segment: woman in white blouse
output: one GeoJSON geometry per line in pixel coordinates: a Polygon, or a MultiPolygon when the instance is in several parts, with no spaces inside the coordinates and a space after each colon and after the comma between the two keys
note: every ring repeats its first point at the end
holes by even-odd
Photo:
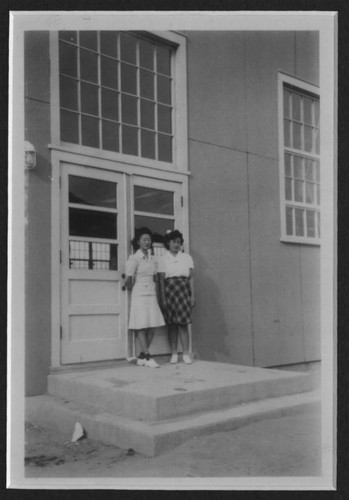
{"type": "Polygon", "coordinates": [[[184,241],[183,236],[178,230],[173,230],[165,236],[164,244],[168,251],[159,259],[158,271],[160,276],[160,299],[165,319],[169,332],[169,340],[172,352],[170,363],[178,363],[178,338],[180,339],[183,351],[183,361],[187,364],[193,363],[189,351],[189,339],[188,324],[191,323],[191,310],[195,304],[193,271],[194,267],[193,260],[190,255],[180,251],[184,241]]]}
{"type": "Polygon", "coordinates": [[[137,230],[136,235],[132,242],[135,252],[129,258],[126,265],[126,279],[125,284],[130,291],[132,289],[129,319],[129,329],[134,330],[136,336],[141,347],[141,351],[137,359],[137,365],[154,368],[158,368],[159,364],[149,355],[149,347],[152,341],[156,327],[164,326],[165,322],[157,301],[157,297],[155,280],[157,279],[157,272],[155,260],[151,253],[151,249],[153,236],[151,231],[144,227],[137,230]]]}

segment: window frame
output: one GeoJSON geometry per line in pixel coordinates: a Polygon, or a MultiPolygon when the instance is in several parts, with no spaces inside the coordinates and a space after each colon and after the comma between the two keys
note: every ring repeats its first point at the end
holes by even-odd
{"type": "Polygon", "coordinates": [[[319,87],[306,81],[281,72],[278,72],[278,118],[279,140],[279,175],[280,197],[281,240],[283,243],[293,243],[319,246],[321,243],[321,198],[319,205],[315,204],[310,205],[303,202],[290,202],[286,200],[285,189],[285,179],[286,175],[285,166],[285,152],[289,151],[292,154],[296,156],[298,154],[304,158],[308,157],[320,163],[320,179],[319,183],[321,192],[321,184],[322,180],[321,169],[321,143],[320,145],[320,154],[306,152],[305,150],[300,150],[285,146],[284,141],[284,89],[288,86],[293,87],[302,94],[310,93],[318,97],[320,104],[320,114],[321,112],[320,91],[319,87]],[[291,205],[294,207],[303,207],[312,210],[318,211],[320,215],[320,237],[316,236],[315,237],[294,235],[287,234],[286,221],[286,205],[291,205]]]}
{"type": "Polygon", "coordinates": [[[172,133],[173,137],[172,156],[172,163],[118,152],[114,152],[88,146],[64,142],[60,141],[60,111],[59,88],[59,31],[50,32],[51,62],[51,92],[52,100],[51,119],[52,141],[51,147],[55,149],[130,164],[168,171],[188,172],[187,93],[186,56],[186,37],[178,32],[167,31],[162,32],[152,31],[124,31],[155,43],[170,46],[173,50],[171,66],[172,90],[172,133]]]}

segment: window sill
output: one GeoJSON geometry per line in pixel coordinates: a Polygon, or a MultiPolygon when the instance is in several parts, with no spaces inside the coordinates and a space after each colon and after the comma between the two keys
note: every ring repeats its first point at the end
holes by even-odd
{"type": "Polygon", "coordinates": [[[320,239],[308,238],[298,237],[286,236],[282,236],[280,240],[282,243],[302,245],[313,246],[321,247],[321,241],[320,239]]]}

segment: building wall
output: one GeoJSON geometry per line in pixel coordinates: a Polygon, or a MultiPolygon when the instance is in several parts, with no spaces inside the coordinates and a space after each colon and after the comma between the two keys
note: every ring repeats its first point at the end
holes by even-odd
{"type": "Polygon", "coordinates": [[[50,362],[51,318],[51,264],[50,260],[51,218],[51,174],[50,153],[48,147],[50,141],[50,71],[49,48],[49,32],[36,32],[25,33],[25,138],[35,146],[37,153],[37,166],[32,170],[25,172],[26,194],[26,242],[25,311],[26,337],[25,349],[26,380],[26,395],[33,395],[45,392],[46,388],[46,378],[50,362]]]}
{"type": "Polygon", "coordinates": [[[319,247],[280,243],[280,206],[279,195],[277,74],[280,70],[314,83],[319,84],[318,34],[314,32],[188,32],[188,80],[190,199],[190,221],[191,249],[196,265],[197,306],[193,318],[193,345],[201,358],[261,366],[283,365],[320,359],[319,293],[320,265],[319,247]]]}

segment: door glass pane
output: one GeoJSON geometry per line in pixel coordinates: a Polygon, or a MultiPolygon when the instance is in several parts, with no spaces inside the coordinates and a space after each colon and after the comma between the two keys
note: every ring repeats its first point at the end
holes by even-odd
{"type": "Polygon", "coordinates": [[[315,185],[314,183],[306,182],[305,186],[306,188],[306,203],[313,204],[315,203],[315,185]]]}
{"type": "Polygon", "coordinates": [[[314,131],[315,135],[315,152],[316,154],[320,154],[320,131],[319,129],[315,129],[314,131]]]}
{"type": "Polygon", "coordinates": [[[134,209],[138,211],[156,213],[167,215],[174,215],[174,193],[170,191],[159,190],[151,188],[139,186],[134,186],[134,209]]]}
{"type": "Polygon", "coordinates": [[[141,130],[141,153],[142,157],[146,158],[155,159],[155,133],[147,130],[141,130]]]}
{"type": "Polygon", "coordinates": [[[293,122],[293,147],[296,149],[302,149],[302,141],[301,139],[302,127],[300,124],[293,122]]]}
{"type": "Polygon", "coordinates": [[[157,75],[157,100],[165,104],[171,104],[171,80],[168,78],[161,76],[157,75]]]}
{"type": "Polygon", "coordinates": [[[154,217],[135,215],[135,229],[143,227],[148,227],[153,233],[154,237],[153,241],[162,243],[165,235],[168,230],[174,230],[174,220],[168,219],[162,219],[154,217]]]}
{"type": "Polygon", "coordinates": [[[82,144],[88,146],[98,148],[99,146],[99,120],[95,118],[89,117],[91,116],[82,115],[81,118],[82,142],[82,144]]]}
{"type": "Polygon", "coordinates": [[[314,180],[314,163],[313,161],[309,159],[305,159],[305,176],[306,180],[314,180]]]}
{"type": "Polygon", "coordinates": [[[153,45],[144,40],[140,39],[139,42],[140,65],[141,66],[152,70],[154,66],[154,54],[153,45]]]}
{"type": "Polygon", "coordinates": [[[313,128],[309,126],[304,126],[304,150],[308,152],[311,152],[313,149],[313,128]]]}
{"type": "Polygon", "coordinates": [[[138,131],[137,128],[128,126],[123,124],[122,129],[122,151],[124,154],[137,155],[138,153],[138,142],[137,135],[138,131]]]}
{"type": "Polygon", "coordinates": [[[117,58],[117,42],[118,32],[112,31],[100,31],[100,36],[101,52],[104,54],[117,58]]]}
{"type": "Polygon", "coordinates": [[[171,123],[171,108],[164,106],[158,105],[158,130],[162,132],[165,132],[170,134],[172,130],[171,123]]]}
{"type": "Polygon", "coordinates": [[[73,43],[77,43],[77,32],[75,31],[59,31],[59,37],[61,40],[65,40],[70,42],[73,43]]]}
{"type": "Polygon", "coordinates": [[[118,121],[119,117],[118,106],[118,99],[119,93],[107,89],[101,88],[102,111],[102,118],[108,118],[112,120],[118,121]]]}
{"type": "Polygon", "coordinates": [[[166,136],[162,134],[158,134],[158,157],[159,161],[172,162],[172,139],[170,136],[166,136]]]}
{"type": "Polygon", "coordinates": [[[118,87],[118,63],[112,59],[101,56],[101,85],[115,89],[119,88],[118,87]]]}
{"type": "Polygon", "coordinates": [[[157,72],[169,76],[171,67],[170,64],[170,60],[171,54],[170,49],[162,47],[157,47],[157,72]]]}
{"type": "Polygon", "coordinates": [[[290,178],[286,178],[285,181],[285,196],[287,200],[292,200],[292,181],[290,178]]]}
{"type": "Polygon", "coordinates": [[[320,117],[320,110],[319,101],[315,101],[314,104],[314,108],[315,122],[315,126],[318,127],[320,126],[320,121],[319,123],[320,117]]]}
{"type": "Polygon", "coordinates": [[[304,119],[304,123],[311,125],[312,125],[313,120],[312,119],[312,101],[310,98],[304,97],[303,99],[304,119]]]}
{"type": "Polygon", "coordinates": [[[80,36],[80,45],[87,48],[94,50],[97,50],[97,32],[95,31],[81,31],[79,32],[80,36]]]}
{"type": "Polygon", "coordinates": [[[72,269],[95,269],[118,270],[118,246],[115,244],[94,242],[78,241],[71,240],[69,243],[69,267],[72,269]]]}
{"type": "Polygon", "coordinates": [[[119,152],[119,125],[113,122],[108,121],[103,119],[102,124],[102,135],[103,149],[110,151],[119,152]]]}
{"type": "Polygon", "coordinates": [[[303,162],[302,158],[298,156],[294,156],[294,177],[296,178],[303,179],[303,162]]]}
{"type": "Polygon", "coordinates": [[[149,101],[141,100],[141,127],[148,128],[154,130],[155,128],[155,116],[154,112],[155,108],[155,104],[149,101]]]}
{"type": "Polygon", "coordinates": [[[120,39],[121,45],[121,60],[129,62],[135,64],[136,62],[136,38],[125,33],[121,33],[120,39]]]}
{"type": "Polygon", "coordinates": [[[76,77],[77,75],[77,47],[66,44],[67,43],[60,42],[59,47],[59,72],[69,76],[76,77]]]}
{"type": "Polygon", "coordinates": [[[141,97],[143,97],[154,100],[154,74],[149,71],[141,70],[140,71],[140,93],[141,97]]]}
{"type": "Polygon", "coordinates": [[[304,220],[303,216],[304,210],[302,209],[297,209],[296,207],[295,212],[295,221],[296,235],[299,236],[304,236],[304,220]]]}
{"type": "Polygon", "coordinates": [[[70,175],[69,176],[69,203],[75,203],[93,206],[112,208],[117,208],[117,189],[116,191],[117,184],[112,182],[102,180],[70,175]]]}
{"type": "Polygon", "coordinates": [[[82,80],[91,81],[89,82],[97,83],[98,79],[97,66],[98,57],[97,54],[90,51],[84,49],[80,49],[80,75],[82,80]]]}
{"type": "Polygon", "coordinates": [[[289,97],[289,92],[285,90],[283,92],[283,96],[284,114],[284,118],[290,118],[290,114],[289,97]]]}
{"type": "Polygon", "coordinates": [[[60,76],[60,106],[72,110],[78,110],[78,84],[77,80],[76,80],[62,76],[60,76]]]}
{"type": "Polygon", "coordinates": [[[137,98],[123,94],[122,95],[122,122],[125,123],[137,125],[137,98]]]}
{"type": "Polygon", "coordinates": [[[286,207],[286,234],[289,235],[293,235],[293,209],[290,207],[286,207]]]}
{"type": "Polygon", "coordinates": [[[77,144],[79,143],[79,114],[64,110],[60,110],[60,136],[62,141],[77,144]]]}
{"type": "Polygon", "coordinates": [[[122,64],[121,67],[121,83],[122,91],[132,94],[137,94],[137,69],[134,67],[130,66],[126,64],[122,64]]]}
{"type": "Polygon", "coordinates": [[[314,211],[306,210],[306,214],[307,230],[307,236],[310,237],[314,237],[316,236],[315,231],[315,213],[314,211]]]}
{"type": "Polygon", "coordinates": [[[293,120],[300,121],[301,121],[301,97],[297,94],[293,94],[292,97],[292,116],[293,120]]]}
{"type": "Polygon", "coordinates": [[[100,238],[117,239],[117,215],[113,213],[108,213],[104,212],[87,210],[75,208],[69,208],[69,234],[72,236],[79,236],[100,238]]]}
{"type": "Polygon", "coordinates": [[[84,113],[93,115],[98,116],[98,87],[96,86],[81,82],[81,112],[84,113]]]}
{"type": "Polygon", "coordinates": [[[289,177],[292,177],[291,157],[292,156],[286,153],[285,156],[285,175],[289,177]]]}
{"type": "Polygon", "coordinates": [[[294,197],[295,201],[299,202],[303,202],[303,181],[299,181],[295,180],[294,183],[294,191],[295,189],[294,197]]]}

